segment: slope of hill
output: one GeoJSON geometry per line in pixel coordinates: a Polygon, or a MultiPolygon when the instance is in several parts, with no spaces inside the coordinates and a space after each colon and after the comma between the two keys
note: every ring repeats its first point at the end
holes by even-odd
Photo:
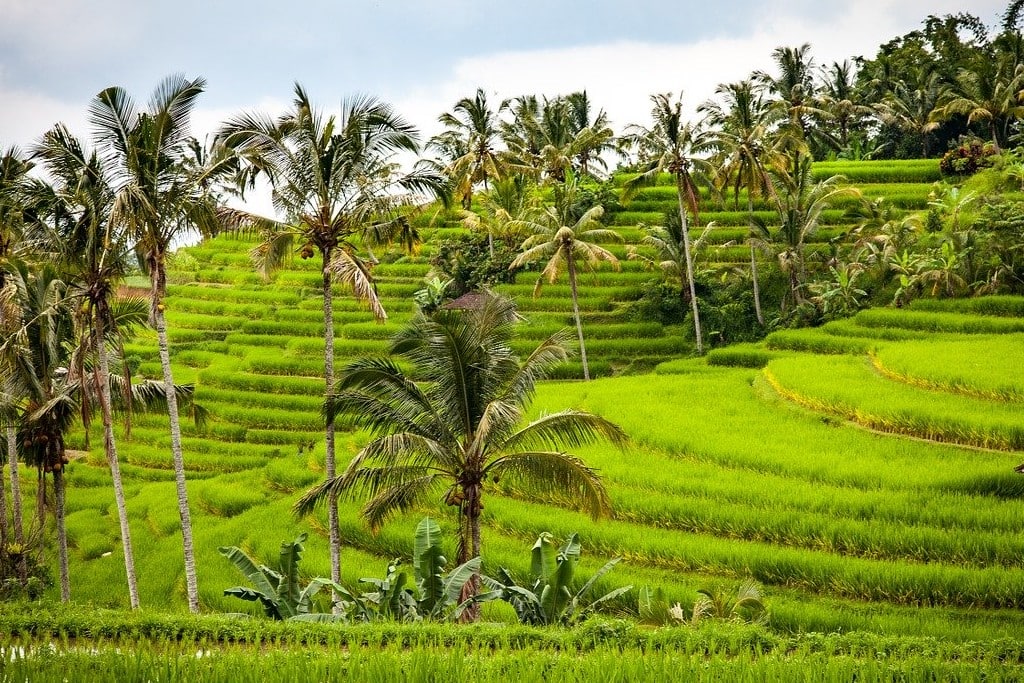
{"type": "MultiPolygon", "coordinates": [[[[625,453],[593,447],[579,453],[605,476],[616,509],[614,520],[600,521],[501,489],[487,499],[484,568],[526,569],[529,547],[539,532],[580,533],[589,567],[615,555],[625,559],[605,583],[663,586],[671,600],[691,604],[699,587],[730,590],[748,576],[764,585],[773,627],[786,632],[855,630],[977,641],[1018,634],[1024,625],[1023,479],[1011,471],[1020,461],[1023,378],[1011,362],[1021,352],[1024,302],[1003,296],[985,308],[972,299],[960,310],[874,310],[812,330],[779,331],[762,344],[720,349],[705,359],[678,359],[690,349],[678,327],[625,322],[614,315],[619,305],[641,294],[645,273],[629,261],[623,274],[600,273],[588,282],[583,299],[591,358],[606,374],[658,364],[658,373],[543,385],[536,400],[536,412],[574,406],[596,411],[622,425],[635,441],[625,453]],[[1004,359],[995,366],[976,359],[1004,359]]],[[[197,398],[214,416],[204,433],[190,427],[185,441],[203,605],[213,611],[240,609],[221,592],[239,580],[216,547],[239,544],[258,556],[273,557],[280,542],[312,527],[305,564],[311,576],[328,573],[324,519],[294,520],[289,507],[321,475],[322,323],[315,265],[299,260],[265,284],[248,267],[249,241],[221,237],[188,250],[178,261],[167,307],[177,381],[195,381],[197,398]]],[[[180,551],[165,419],[137,415],[122,449],[144,605],[184,609],[180,551]]],[[[126,604],[109,477],[95,436],[88,458],[69,467],[68,526],[73,548],[72,582],[75,598],[112,606],[126,604]]],[[[336,304],[337,359],[380,352],[387,337],[414,313],[411,297],[429,268],[422,256],[379,265],[375,271],[390,319],[381,325],[340,291],[336,304]]],[[[409,554],[412,527],[421,514],[435,515],[449,532],[455,521],[439,500],[438,505],[394,521],[374,537],[358,519],[358,502],[342,502],[344,580],[381,575],[388,558],[409,554]]],[[[521,347],[570,322],[564,287],[548,287],[534,300],[528,276],[499,289],[516,297],[522,311],[521,347]]],[[[142,336],[128,347],[142,375],[159,375],[153,338],[142,336]]],[[[356,450],[366,435],[351,432],[342,440],[341,457],[356,450]]],[[[925,182],[907,183],[906,194],[921,198],[925,182]]],[[[673,202],[652,197],[655,216],[673,202]]],[[[496,605],[487,617],[500,620],[511,616],[496,605]]]]}

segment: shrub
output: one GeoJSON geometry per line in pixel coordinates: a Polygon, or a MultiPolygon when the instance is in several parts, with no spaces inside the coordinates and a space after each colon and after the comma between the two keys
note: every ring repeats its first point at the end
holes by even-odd
{"type": "Polygon", "coordinates": [[[988,168],[992,166],[997,153],[993,143],[983,143],[977,139],[963,143],[946,152],[940,160],[939,167],[942,174],[948,176],[964,176],[973,174],[983,168],[988,168]]]}

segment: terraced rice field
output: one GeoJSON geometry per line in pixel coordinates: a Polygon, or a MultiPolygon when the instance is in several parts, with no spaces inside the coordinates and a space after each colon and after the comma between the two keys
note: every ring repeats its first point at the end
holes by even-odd
{"type": "MultiPolygon", "coordinates": [[[[1024,376],[1014,362],[1024,350],[1024,300],[1007,298],[905,311],[872,311],[816,329],[775,333],[763,344],[717,349],[707,360],[680,358],[688,349],[675,328],[623,322],[613,312],[643,285],[634,262],[621,277],[599,272],[584,290],[591,363],[606,375],[636,367],[658,367],[654,374],[608,377],[589,383],[556,381],[540,387],[535,412],[582,407],[617,421],[634,440],[627,452],[595,446],[578,454],[603,473],[615,507],[614,519],[595,522],[571,510],[497,487],[487,493],[483,550],[485,568],[527,569],[529,548],[539,531],[582,536],[586,568],[594,569],[614,555],[625,559],[603,582],[611,585],[662,586],[671,600],[690,606],[699,588],[731,590],[748,577],[762,583],[770,611],[770,627],[784,633],[866,631],[894,636],[911,634],[955,641],[1019,637],[1024,627],[1024,478],[1012,471],[1022,461],[1024,376]]],[[[195,382],[197,399],[214,416],[204,432],[187,426],[185,447],[194,515],[201,599],[208,611],[235,611],[241,607],[220,593],[240,580],[216,547],[239,544],[257,556],[273,557],[280,542],[312,528],[304,564],[309,576],[329,573],[323,516],[296,521],[289,510],[299,494],[322,476],[321,397],[322,333],[314,269],[302,260],[267,284],[252,278],[244,259],[249,242],[223,237],[189,251],[196,268],[176,271],[167,309],[177,380],[195,382]]],[[[165,419],[137,415],[122,448],[144,606],[184,610],[178,525],[165,419]]],[[[73,549],[72,582],[75,599],[115,607],[126,603],[113,500],[97,434],[89,450],[69,468],[68,527],[73,549]]],[[[384,349],[385,339],[413,314],[410,296],[428,269],[422,256],[376,268],[390,320],[378,325],[340,290],[336,305],[337,360],[384,349]]],[[[426,512],[438,518],[451,539],[453,516],[441,504],[392,521],[376,536],[359,521],[357,503],[342,503],[344,580],[382,575],[388,558],[409,554],[414,523],[426,512]]],[[[569,322],[566,292],[554,285],[534,300],[529,276],[503,290],[515,296],[526,319],[519,332],[522,350],[569,322]]],[[[129,347],[142,375],[157,375],[155,340],[142,336],[129,347]]],[[[340,458],[356,451],[366,435],[348,432],[340,440],[340,458]]],[[[490,604],[485,619],[511,620],[507,606],[490,604]]]]}

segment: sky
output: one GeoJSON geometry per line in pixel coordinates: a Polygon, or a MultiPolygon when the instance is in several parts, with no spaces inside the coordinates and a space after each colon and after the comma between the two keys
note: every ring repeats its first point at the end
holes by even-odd
{"type": "Polygon", "coordinates": [[[302,83],[314,101],[330,112],[346,97],[365,93],[386,100],[428,137],[440,130],[437,116],[480,87],[495,106],[504,98],[525,94],[553,96],[586,89],[595,106],[606,110],[617,133],[630,123],[648,125],[651,93],[680,93],[690,110],[713,95],[716,84],[741,80],[757,69],[772,71],[772,49],[809,43],[816,63],[825,65],[860,55],[873,57],[881,43],[920,27],[925,16],[969,11],[994,26],[1009,0],[518,0],[509,3],[486,0],[164,0],[0,0],[0,150],[14,144],[26,149],[58,120],[83,137],[89,133],[86,110],[90,98],[110,85],[123,86],[142,105],[163,77],[178,73],[208,81],[193,118],[193,133],[201,138],[237,112],[258,110],[275,115],[287,108],[295,82],[302,83]]]}

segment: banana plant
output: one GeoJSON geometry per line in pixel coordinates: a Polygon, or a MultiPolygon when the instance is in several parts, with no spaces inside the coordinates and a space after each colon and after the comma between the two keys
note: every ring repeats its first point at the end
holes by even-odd
{"type": "Polygon", "coordinates": [[[550,533],[544,531],[538,538],[532,549],[531,566],[531,584],[519,586],[506,568],[499,569],[497,579],[483,578],[484,583],[513,607],[521,623],[534,625],[565,624],[580,620],[600,606],[631,590],[632,586],[617,588],[592,601],[588,601],[587,596],[598,580],[610,571],[622,558],[615,558],[609,561],[576,591],[572,590],[575,570],[581,556],[581,545],[577,534],[572,534],[560,548],[550,533]]]}
{"type": "Polygon", "coordinates": [[[291,542],[286,541],[281,543],[279,566],[280,571],[276,571],[264,565],[260,565],[237,546],[220,547],[218,551],[248,578],[254,587],[235,586],[224,590],[224,595],[231,595],[247,601],[260,603],[266,615],[276,620],[289,620],[316,621],[331,620],[334,615],[315,612],[314,596],[326,587],[342,588],[327,578],[314,578],[304,587],[300,587],[299,565],[307,536],[304,532],[291,542]]]}
{"type": "Polygon", "coordinates": [[[382,579],[365,578],[360,581],[373,585],[377,590],[358,594],[343,593],[350,603],[344,607],[354,620],[369,621],[386,618],[414,621],[443,618],[450,614],[456,619],[469,605],[496,599],[501,595],[494,591],[463,598],[463,592],[468,582],[480,569],[480,557],[473,558],[455,568],[448,574],[443,573],[448,562],[441,551],[441,531],[435,520],[426,516],[417,526],[414,543],[412,584],[407,573],[400,570],[401,562],[397,559],[389,563],[386,576],[382,579]]]}

